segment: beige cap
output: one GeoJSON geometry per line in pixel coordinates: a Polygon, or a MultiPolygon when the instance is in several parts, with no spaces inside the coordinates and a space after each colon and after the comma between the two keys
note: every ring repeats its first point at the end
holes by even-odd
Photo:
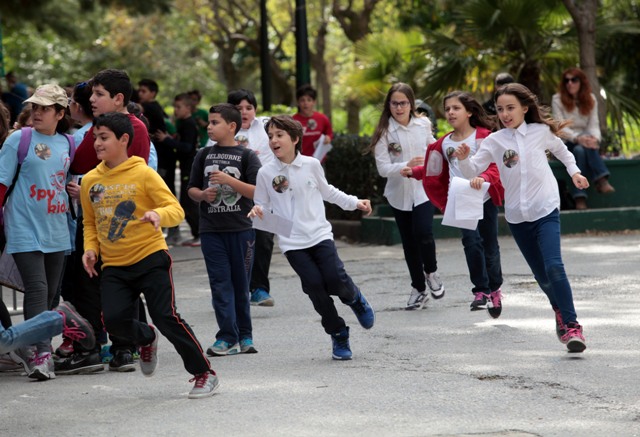
{"type": "Polygon", "coordinates": [[[37,104],[43,106],[50,106],[56,104],[58,104],[66,108],[68,105],[68,97],[66,91],[60,86],[53,84],[46,84],[37,88],[33,95],[25,101],[37,104]]]}

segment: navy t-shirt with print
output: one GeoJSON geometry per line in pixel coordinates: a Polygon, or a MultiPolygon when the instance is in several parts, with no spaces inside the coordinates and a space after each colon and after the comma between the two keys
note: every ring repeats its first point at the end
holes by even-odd
{"type": "MultiPolygon", "coordinates": [[[[223,147],[215,145],[200,149],[194,160],[188,187],[196,187],[203,190],[209,187],[209,174],[217,170],[222,171],[244,182],[255,185],[257,174],[261,164],[257,155],[251,150],[242,146],[223,147]],[[243,165],[243,156],[245,161],[243,165]]],[[[235,232],[247,230],[252,228],[252,222],[247,216],[253,205],[253,201],[241,195],[226,184],[222,184],[219,188],[215,199],[212,203],[200,202],[200,214],[199,229],[200,233],[211,232],[235,232]]]]}

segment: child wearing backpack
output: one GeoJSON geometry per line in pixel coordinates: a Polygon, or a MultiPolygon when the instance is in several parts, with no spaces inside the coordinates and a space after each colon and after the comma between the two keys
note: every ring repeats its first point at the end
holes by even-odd
{"type": "MultiPolygon", "coordinates": [[[[26,102],[31,103],[33,129],[15,131],[8,137],[0,151],[0,202],[4,203],[6,195],[11,194],[4,208],[5,234],[7,238],[6,253],[12,254],[23,280],[25,289],[24,304],[25,319],[30,319],[50,309],[59,284],[63,268],[65,252],[71,249],[66,213],[69,205],[65,184],[74,148],[73,142],[59,132],[67,132],[69,126],[64,114],[69,102],[65,90],[58,85],[48,84],[39,87],[26,102]],[[21,147],[25,157],[18,157],[21,147]],[[31,136],[28,142],[22,136],[31,136]]],[[[33,355],[28,357],[29,377],[40,380],[55,379],[51,354],[51,339],[35,342],[33,355]]]]}

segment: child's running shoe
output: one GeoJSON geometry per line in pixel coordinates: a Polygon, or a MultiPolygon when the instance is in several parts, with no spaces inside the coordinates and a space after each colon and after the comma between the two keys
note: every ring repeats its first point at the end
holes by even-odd
{"type": "Polygon", "coordinates": [[[560,342],[564,344],[566,344],[566,343],[563,339],[566,333],[567,329],[566,325],[564,324],[560,310],[558,308],[554,308],[556,325],[556,334],[560,342]]]}
{"type": "Polygon", "coordinates": [[[74,306],[68,302],[61,302],[54,310],[61,314],[63,318],[63,335],[64,337],[77,342],[86,350],[91,350],[95,345],[96,340],[93,328],[88,321],[78,314],[74,306]]]}
{"type": "Polygon", "coordinates": [[[68,357],[73,354],[74,350],[73,345],[73,341],[70,339],[65,337],[63,340],[62,344],[54,351],[55,355],[59,357],[64,358],[68,357]]]}
{"type": "Polygon", "coordinates": [[[28,363],[30,371],[28,375],[29,378],[36,379],[40,381],[44,381],[52,379],[55,379],[54,366],[52,358],[52,354],[49,352],[44,352],[35,355],[30,359],[28,363]]]}
{"type": "Polygon", "coordinates": [[[358,295],[354,301],[349,305],[353,311],[357,318],[360,324],[363,328],[368,329],[372,328],[375,322],[375,312],[362,293],[358,291],[358,295]]]}
{"type": "Polygon", "coordinates": [[[188,382],[194,382],[194,386],[190,392],[188,398],[193,399],[202,398],[212,396],[219,385],[219,381],[214,371],[210,371],[202,374],[196,375],[188,382]]]}
{"type": "Polygon", "coordinates": [[[232,344],[223,340],[216,340],[212,346],[207,349],[207,355],[212,357],[219,356],[235,355],[241,352],[240,344],[238,343],[232,344]]]}
{"type": "Polygon", "coordinates": [[[470,306],[470,310],[473,311],[477,311],[485,309],[487,305],[487,303],[490,297],[490,294],[481,292],[475,292],[474,295],[475,296],[470,306]]]}
{"type": "Polygon", "coordinates": [[[426,281],[432,295],[434,299],[439,299],[443,297],[445,293],[445,289],[442,280],[437,272],[433,272],[426,275],[426,281]]]}
{"type": "Polygon", "coordinates": [[[405,309],[408,310],[412,310],[421,309],[425,306],[429,299],[429,297],[425,289],[425,292],[421,292],[414,288],[413,287],[405,309]]]}
{"type": "Polygon", "coordinates": [[[572,353],[578,353],[583,352],[586,348],[586,344],[581,325],[576,322],[569,322],[566,326],[567,329],[565,334],[562,338],[561,341],[566,344],[568,351],[572,353]]]}
{"type": "Polygon", "coordinates": [[[270,307],[274,306],[275,302],[274,298],[264,289],[258,288],[251,292],[250,304],[256,306],[265,306],[270,307]]]}
{"type": "Polygon", "coordinates": [[[110,350],[111,346],[110,344],[106,344],[101,347],[100,353],[100,357],[103,364],[107,364],[113,359],[113,355],[110,350]]]}
{"type": "Polygon", "coordinates": [[[243,338],[240,342],[240,352],[243,353],[256,353],[258,352],[254,345],[254,344],[251,338],[243,338]]]}
{"type": "Polygon", "coordinates": [[[486,306],[489,314],[492,318],[498,318],[501,314],[502,309],[501,298],[501,291],[499,288],[498,290],[491,292],[486,306]]]}
{"type": "Polygon", "coordinates": [[[155,335],[154,340],[148,345],[140,347],[140,360],[139,360],[141,372],[146,376],[149,377],[153,376],[157,368],[158,362],[158,356],[157,351],[158,347],[159,335],[160,335],[158,331],[152,324],[147,325],[151,328],[155,335]]]}
{"type": "Polygon", "coordinates": [[[335,360],[352,360],[352,352],[350,348],[349,339],[349,327],[345,327],[345,328],[338,332],[331,335],[332,341],[332,358],[335,360]]]}

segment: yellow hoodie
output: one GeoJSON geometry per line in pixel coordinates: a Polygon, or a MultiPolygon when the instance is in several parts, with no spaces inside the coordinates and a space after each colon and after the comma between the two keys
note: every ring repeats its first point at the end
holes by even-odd
{"type": "Polygon", "coordinates": [[[110,169],[103,162],[84,176],[81,183],[81,200],[84,218],[84,251],[93,250],[102,260],[104,266],[128,266],[136,263],[155,252],[168,249],[160,228],[157,231],[151,223],[137,220],[151,209],[160,215],[160,227],[172,227],[179,225],[184,218],[184,212],[178,201],[158,174],[145,163],[144,159],[134,156],[114,168],[110,169]]]}

